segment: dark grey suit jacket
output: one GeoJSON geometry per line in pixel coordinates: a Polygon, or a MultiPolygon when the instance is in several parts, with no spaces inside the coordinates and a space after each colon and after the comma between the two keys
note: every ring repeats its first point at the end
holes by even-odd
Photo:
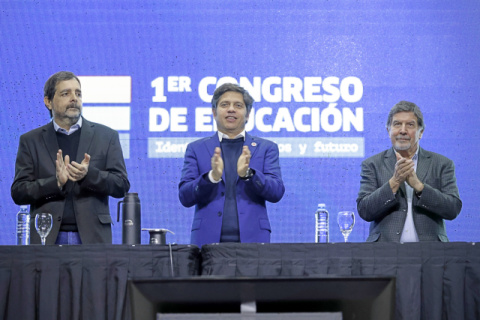
{"type": "Polygon", "coordinates": [[[30,205],[31,223],[31,243],[40,243],[40,238],[35,230],[34,221],[35,214],[41,212],[51,213],[53,217],[53,227],[47,239],[46,244],[54,244],[58,234],[63,215],[66,193],[72,191],[76,218],[79,234],[83,244],[98,243],[112,243],[111,220],[108,203],[109,196],[118,198],[123,197],[130,187],[128,179],[124,160],[117,132],[105,126],[83,120],[76,162],[81,163],[86,152],[91,156],[88,172],[84,179],[74,183],[72,190],[60,190],[57,185],[56,172],[56,155],[59,148],[54,127],[52,122],[24,134],[20,138],[15,167],[15,176],[11,189],[11,197],[17,205],[30,205]]]}
{"type": "MultiPolygon", "coordinates": [[[[403,183],[395,196],[389,186],[389,179],[393,176],[396,158],[393,148],[366,159],[362,163],[360,190],[357,199],[357,209],[360,216],[370,223],[370,233],[367,239],[368,242],[381,241],[399,242],[406,218],[408,209],[405,185],[403,183]]],[[[457,186],[453,161],[441,155],[419,148],[418,159],[416,173],[420,181],[424,183],[425,187],[420,197],[414,194],[412,204],[413,218],[417,233],[420,241],[439,241],[448,242],[445,226],[444,219],[451,220],[457,217],[461,210],[462,206],[457,186]]]]}

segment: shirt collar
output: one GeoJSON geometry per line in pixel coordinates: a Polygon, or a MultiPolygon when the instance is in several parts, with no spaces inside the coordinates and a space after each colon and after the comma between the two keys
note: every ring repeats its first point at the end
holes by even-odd
{"type": "Polygon", "coordinates": [[[420,148],[418,144],[417,149],[413,157],[412,156],[412,161],[413,159],[415,166],[415,170],[417,165],[418,159],[419,148],[420,148]]]}
{"type": "Polygon", "coordinates": [[[73,125],[68,131],[62,128],[52,119],[55,131],[58,132],[69,135],[73,133],[82,127],[83,121],[82,117],[80,117],[76,124],[73,125]]]}
{"type": "MultiPolygon", "coordinates": [[[[417,149],[414,155],[411,159],[412,160],[415,162],[418,160],[418,155],[420,147],[418,143],[417,148],[417,149]]],[[[394,154],[394,156],[397,152],[394,147],[392,147],[394,154]]]]}
{"type": "Polygon", "coordinates": [[[412,158],[413,161],[417,161],[418,160],[419,146],[418,144],[416,152],[412,158]]]}
{"type": "MultiPolygon", "coordinates": [[[[219,131],[217,132],[219,139],[220,143],[224,138],[226,139],[230,139],[227,135],[219,131]]],[[[244,142],[245,140],[246,132],[245,128],[242,132],[233,138],[231,139],[243,138],[244,142]]]]}

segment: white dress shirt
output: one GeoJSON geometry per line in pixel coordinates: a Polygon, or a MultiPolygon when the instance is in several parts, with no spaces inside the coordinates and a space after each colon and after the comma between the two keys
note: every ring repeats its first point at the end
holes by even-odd
{"type": "MultiPolygon", "coordinates": [[[[405,185],[407,196],[407,202],[408,206],[407,217],[405,223],[400,240],[400,242],[417,242],[419,241],[417,232],[416,231],[414,222],[413,217],[412,203],[413,199],[413,195],[414,189],[408,185],[409,184],[405,181],[405,185]]],[[[418,153],[419,149],[417,146],[417,150],[415,154],[412,159],[414,162],[414,169],[416,173],[418,158],[418,153]]]]}

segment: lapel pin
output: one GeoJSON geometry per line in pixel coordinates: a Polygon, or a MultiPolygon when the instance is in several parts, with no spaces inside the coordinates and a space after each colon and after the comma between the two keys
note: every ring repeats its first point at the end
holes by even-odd
{"type": "Polygon", "coordinates": [[[253,147],[257,146],[257,143],[256,142],[252,142],[251,145],[253,147]]]}

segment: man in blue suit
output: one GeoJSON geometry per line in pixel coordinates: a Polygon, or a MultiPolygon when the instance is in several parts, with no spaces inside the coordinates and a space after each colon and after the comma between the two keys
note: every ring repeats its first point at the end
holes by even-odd
{"type": "Polygon", "coordinates": [[[235,84],[228,83],[216,88],[212,100],[212,109],[218,132],[210,137],[201,139],[189,144],[186,151],[181,180],[179,186],[179,199],[186,208],[195,205],[195,212],[191,234],[191,243],[199,246],[210,243],[229,242],[270,242],[271,229],[266,207],[266,201],[276,203],[282,198],[285,190],[281,176],[278,145],[270,141],[246,134],[245,128],[254,100],[245,89],[235,84]]]}

